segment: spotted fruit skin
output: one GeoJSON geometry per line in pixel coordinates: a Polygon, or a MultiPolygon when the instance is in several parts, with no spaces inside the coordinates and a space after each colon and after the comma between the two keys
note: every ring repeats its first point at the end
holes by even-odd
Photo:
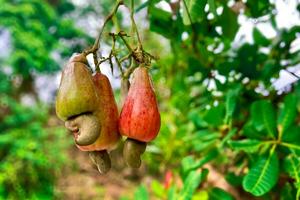
{"type": "Polygon", "coordinates": [[[130,87],[122,109],[119,121],[119,129],[121,134],[130,138],[143,142],[149,142],[154,139],[157,135],[159,131],[160,127],[160,114],[158,108],[157,102],[151,80],[147,68],[143,66],[140,66],[134,70],[132,82],[130,87]]]}
{"type": "MultiPolygon", "coordinates": [[[[97,140],[93,144],[86,146],[81,146],[77,145],[78,148],[83,151],[98,151],[106,149],[111,149],[115,147],[120,138],[120,135],[118,129],[118,118],[119,118],[117,105],[114,96],[113,91],[108,78],[103,74],[97,72],[93,77],[93,81],[98,95],[98,108],[98,109],[102,111],[97,113],[97,116],[101,125],[101,131],[99,136],[97,140]]],[[[93,103],[97,104],[97,102],[93,103]]]]}

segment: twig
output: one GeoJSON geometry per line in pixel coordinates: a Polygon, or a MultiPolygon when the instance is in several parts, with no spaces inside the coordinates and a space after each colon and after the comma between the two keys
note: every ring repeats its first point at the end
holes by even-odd
{"type": "Polygon", "coordinates": [[[142,51],[152,59],[154,60],[158,60],[159,58],[160,57],[154,56],[151,54],[145,51],[142,51]]]}
{"type": "Polygon", "coordinates": [[[101,29],[97,38],[94,43],[94,44],[92,48],[85,51],[84,52],[85,55],[87,55],[91,53],[93,53],[94,63],[96,67],[96,71],[100,71],[97,58],[97,54],[96,53],[100,47],[99,45],[102,34],[106,25],[113,17],[116,13],[119,7],[119,6],[124,4],[123,0],[117,0],[117,4],[116,4],[111,12],[106,18],[101,29]]]}
{"type": "Polygon", "coordinates": [[[113,42],[111,51],[110,52],[109,57],[109,61],[111,69],[112,75],[113,73],[113,64],[112,59],[113,55],[115,58],[116,56],[114,52],[115,52],[115,45],[116,39],[114,35],[112,37],[112,42],[113,42]]]}
{"type": "Polygon", "coordinates": [[[139,48],[142,49],[142,44],[141,40],[137,27],[134,17],[134,0],[131,0],[130,16],[132,24],[132,28],[133,28],[136,34],[138,40],[139,48]]]}
{"type": "Polygon", "coordinates": [[[122,65],[117,56],[114,56],[116,62],[120,71],[121,75],[122,77],[124,73],[122,66],[122,65]]]}
{"type": "Polygon", "coordinates": [[[132,56],[132,52],[131,52],[125,56],[121,58],[120,59],[121,64],[122,62],[128,59],[132,56]]]}
{"type": "Polygon", "coordinates": [[[134,52],[134,51],[127,41],[125,40],[124,36],[127,36],[128,38],[128,35],[122,31],[121,31],[116,35],[120,37],[130,52],[134,52]]]}
{"type": "Polygon", "coordinates": [[[133,61],[132,63],[133,58],[132,57],[130,66],[131,67],[127,68],[127,69],[123,75],[124,80],[125,79],[128,79],[130,75],[134,70],[137,66],[133,64],[135,63],[133,61]]]}

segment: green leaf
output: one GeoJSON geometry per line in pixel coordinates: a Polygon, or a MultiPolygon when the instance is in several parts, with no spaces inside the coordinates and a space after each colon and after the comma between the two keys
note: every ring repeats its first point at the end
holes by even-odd
{"type": "Polygon", "coordinates": [[[268,136],[275,138],[276,134],[276,117],[274,109],[272,105],[269,101],[265,100],[255,101],[251,106],[251,116],[252,122],[255,128],[259,131],[260,131],[263,129],[267,131],[268,136]]]}
{"type": "Polygon", "coordinates": [[[195,171],[191,171],[188,175],[186,179],[184,180],[183,187],[179,195],[179,196],[178,200],[191,200],[194,193],[201,182],[202,181],[205,179],[208,173],[208,172],[207,168],[206,170],[202,170],[201,172],[195,171]]]}
{"type": "Polygon", "coordinates": [[[204,114],[203,118],[209,125],[214,126],[218,126],[222,125],[224,120],[225,114],[225,108],[223,104],[219,104],[218,106],[214,106],[207,110],[206,111],[204,114]]]}
{"type": "Polygon", "coordinates": [[[234,200],[234,197],[229,193],[220,188],[215,188],[217,187],[213,188],[209,191],[209,196],[210,198],[208,199],[213,200],[221,200],[219,199],[226,200],[234,200]]]}
{"type": "Polygon", "coordinates": [[[237,21],[237,17],[236,13],[234,13],[231,9],[226,6],[224,6],[223,12],[221,16],[217,19],[219,19],[218,22],[219,24],[222,28],[223,36],[228,37],[226,38],[232,39],[234,38],[238,30],[239,26],[237,21]]]}
{"type": "Polygon", "coordinates": [[[281,131],[281,132],[283,135],[286,131],[294,121],[296,116],[297,110],[297,99],[295,95],[294,94],[290,94],[285,97],[284,102],[283,108],[281,109],[278,120],[278,130],[281,131]]]}
{"type": "Polygon", "coordinates": [[[226,100],[225,104],[226,108],[225,123],[228,124],[232,119],[233,115],[236,105],[238,97],[239,89],[238,90],[234,89],[235,90],[229,90],[226,95],[226,100]]]}
{"type": "Polygon", "coordinates": [[[217,17],[216,7],[215,4],[215,0],[208,0],[209,9],[212,14],[213,12],[214,17],[217,17]]]}
{"type": "Polygon", "coordinates": [[[243,177],[241,176],[239,176],[233,173],[234,172],[230,172],[226,174],[225,179],[230,185],[237,187],[242,185],[243,177]]]}
{"type": "Polygon", "coordinates": [[[148,200],[149,198],[149,197],[146,187],[144,185],[140,185],[142,186],[139,186],[135,192],[134,196],[134,200],[148,200]]]}
{"type": "Polygon", "coordinates": [[[261,140],[265,139],[265,137],[266,133],[262,130],[259,131],[253,126],[253,122],[250,120],[249,119],[243,127],[241,131],[241,135],[251,139],[257,139],[261,140]]]}
{"type": "Polygon", "coordinates": [[[260,147],[260,146],[264,143],[258,140],[252,139],[244,139],[242,140],[237,141],[231,140],[229,140],[228,143],[231,148],[237,151],[244,151],[249,153],[253,153],[258,151],[260,147]]]}
{"type": "Polygon", "coordinates": [[[174,189],[176,189],[175,186],[172,186],[168,191],[167,197],[168,195],[168,200],[177,200],[176,190],[174,189]]]}
{"type": "Polygon", "coordinates": [[[150,30],[159,34],[169,39],[176,39],[181,38],[181,33],[183,30],[180,25],[177,19],[175,22],[172,18],[172,14],[171,13],[155,7],[154,6],[149,9],[149,10],[150,30]],[[168,27],[168,29],[165,28],[168,27]]]}
{"type": "Polygon", "coordinates": [[[198,131],[192,135],[188,137],[185,137],[184,140],[189,140],[186,142],[191,142],[196,140],[198,141],[202,141],[202,142],[214,140],[220,138],[220,133],[216,132],[212,132],[211,130],[205,129],[206,130],[202,130],[198,131]]]}
{"type": "Polygon", "coordinates": [[[157,196],[162,198],[163,197],[165,193],[165,189],[164,189],[163,185],[156,180],[153,180],[151,184],[151,188],[153,193],[157,196]]]}
{"type": "Polygon", "coordinates": [[[268,12],[271,8],[269,0],[265,0],[253,1],[249,0],[251,1],[247,1],[246,6],[248,8],[246,13],[250,12],[250,16],[255,18],[260,17],[263,15],[267,14],[268,12]]]}
{"type": "Polygon", "coordinates": [[[289,155],[288,157],[284,159],[284,169],[289,175],[295,179],[295,183],[294,184],[297,189],[297,195],[296,199],[299,199],[300,197],[300,163],[300,157],[293,153],[294,154],[289,155]]]}
{"type": "Polygon", "coordinates": [[[192,23],[200,22],[204,19],[206,14],[205,13],[204,9],[207,2],[207,0],[184,0],[183,3],[187,6],[184,6],[183,13],[183,23],[186,25],[190,25],[192,20],[192,23]]]}
{"type": "Polygon", "coordinates": [[[189,172],[190,171],[195,170],[201,167],[205,164],[209,162],[218,156],[218,151],[215,149],[206,154],[198,160],[193,160],[195,159],[191,156],[188,156],[182,159],[181,166],[183,176],[189,172]]]}
{"type": "Polygon", "coordinates": [[[204,130],[198,131],[195,133],[191,135],[185,136],[187,137],[182,138],[183,142],[186,142],[192,146],[194,151],[198,151],[199,152],[209,148],[216,143],[221,136],[219,132],[211,132],[211,130],[206,129],[204,130]]]}
{"type": "Polygon", "coordinates": [[[193,195],[192,200],[209,200],[209,196],[207,191],[203,190],[201,191],[196,192],[196,193],[193,195]]]}
{"type": "Polygon", "coordinates": [[[279,172],[279,163],[278,158],[276,153],[272,153],[274,154],[271,154],[267,157],[260,156],[257,161],[252,167],[246,176],[244,177],[243,182],[243,188],[248,192],[249,192],[255,196],[261,196],[270,191],[277,181],[279,172]]]}
{"type": "Polygon", "coordinates": [[[293,154],[290,155],[284,159],[284,170],[292,177],[296,180],[296,182],[300,183],[300,158],[296,156],[293,154]]]}
{"type": "Polygon", "coordinates": [[[295,125],[290,126],[285,132],[286,132],[286,133],[282,135],[282,141],[288,143],[299,146],[300,148],[300,127],[295,125]]]}
{"type": "Polygon", "coordinates": [[[198,127],[207,127],[208,125],[201,116],[201,113],[204,111],[201,109],[194,109],[190,111],[189,110],[188,116],[189,120],[190,120],[198,127]]]}
{"type": "Polygon", "coordinates": [[[224,145],[225,143],[226,145],[227,141],[231,139],[231,137],[237,133],[237,128],[234,128],[230,130],[226,135],[221,142],[221,147],[225,146],[224,145]]]}
{"type": "Polygon", "coordinates": [[[295,199],[295,195],[293,193],[293,188],[291,184],[287,182],[281,189],[280,192],[280,200],[288,200],[295,199]]]}
{"type": "Polygon", "coordinates": [[[267,46],[271,43],[270,42],[256,27],[253,30],[253,36],[255,43],[259,44],[257,45],[267,46]]]}
{"type": "Polygon", "coordinates": [[[218,141],[217,139],[213,139],[215,140],[206,141],[202,143],[199,143],[199,141],[197,145],[197,141],[193,141],[193,150],[196,152],[203,152],[211,149],[215,147],[218,141]]]}
{"type": "Polygon", "coordinates": [[[261,71],[261,78],[264,82],[265,86],[266,85],[270,84],[270,78],[272,77],[276,77],[279,73],[280,69],[281,71],[281,67],[274,59],[270,59],[265,61],[261,71]]]}
{"type": "Polygon", "coordinates": [[[237,52],[237,56],[236,61],[243,64],[238,64],[236,67],[238,72],[241,72],[243,76],[243,77],[247,77],[251,79],[259,79],[260,75],[260,73],[257,68],[258,64],[262,62],[261,60],[260,62],[259,50],[258,46],[254,44],[252,45],[248,43],[245,43],[239,48],[237,52]]]}

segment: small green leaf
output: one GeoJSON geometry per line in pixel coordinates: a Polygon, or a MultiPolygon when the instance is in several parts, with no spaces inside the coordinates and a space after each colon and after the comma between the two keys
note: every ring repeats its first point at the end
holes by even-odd
{"type": "Polygon", "coordinates": [[[263,130],[264,128],[267,132],[268,136],[275,138],[276,134],[276,117],[274,109],[272,105],[269,101],[265,100],[255,101],[251,106],[251,116],[252,122],[255,128],[259,131],[263,130]]]}
{"type": "Polygon", "coordinates": [[[226,200],[234,200],[234,197],[229,193],[220,188],[215,188],[217,187],[213,188],[209,191],[209,196],[210,198],[208,199],[213,200],[221,200],[219,199],[226,200]]]}
{"type": "Polygon", "coordinates": [[[211,130],[205,129],[206,130],[201,130],[191,135],[189,135],[183,138],[183,142],[186,142],[192,146],[194,150],[198,152],[208,149],[218,141],[218,140],[221,136],[219,132],[212,132],[211,130]]]}
{"type": "Polygon", "coordinates": [[[290,94],[285,97],[284,102],[283,108],[281,109],[278,120],[278,128],[283,134],[288,129],[295,119],[297,111],[297,100],[295,95],[291,94],[290,94]]]}
{"type": "Polygon", "coordinates": [[[284,169],[289,175],[295,179],[295,183],[294,184],[297,189],[297,194],[296,199],[299,199],[300,197],[300,160],[299,156],[298,156],[294,153],[288,156],[288,157],[284,159],[284,169]]]}
{"type": "Polygon", "coordinates": [[[225,179],[230,185],[235,186],[235,187],[240,186],[242,185],[243,177],[241,176],[239,176],[233,173],[234,172],[228,172],[230,173],[226,174],[225,179]]]}
{"type": "Polygon", "coordinates": [[[264,140],[265,138],[266,133],[262,130],[257,130],[257,128],[255,128],[252,121],[250,120],[249,119],[243,127],[240,133],[242,134],[240,135],[246,136],[248,138],[253,139],[264,140]]]}
{"type": "Polygon", "coordinates": [[[246,6],[248,8],[246,12],[247,15],[249,13],[251,17],[257,18],[263,16],[261,15],[266,15],[271,8],[269,0],[262,0],[258,1],[247,1],[246,6]]]}
{"type": "Polygon", "coordinates": [[[207,191],[203,190],[198,192],[197,192],[193,195],[192,200],[209,200],[209,196],[207,191]]]}
{"type": "Polygon", "coordinates": [[[184,0],[183,3],[187,6],[184,6],[183,13],[183,23],[186,25],[190,25],[192,20],[192,23],[200,22],[204,19],[206,14],[205,13],[204,9],[207,2],[206,0],[184,0]]]}
{"type": "Polygon", "coordinates": [[[272,188],[276,183],[278,178],[279,168],[279,163],[278,158],[276,153],[272,153],[274,154],[271,154],[267,157],[259,157],[257,161],[244,178],[243,181],[243,188],[248,192],[249,192],[255,196],[261,196],[263,195],[272,189],[272,188]]]}
{"type": "Polygon", "coordinates": [[[188,175],[186,179],[184,181],[183,187],[179,195],[179,200],[191,200],[194,193],[201,182],[202,181],[205,179],[208,173],[208,170],[202,170],[201,172],[195,171],[191,171],[188,175]]]}
{"type": "Polygon", "coordinates": [[[217,105],[219,106],[214,106],[209,109],[205,111],[203,118],[210,126],[217,126],[222,125],[224,120],[225,114],[225,106],[222,104],[217,105]]]}
{"type": "Polygon", "coordinates": [[[192,121],[195,125],[195,126],[200,127],[206,127],[208,126],[207,121],[206,123],[202,117],[201,117],[200,113],[204,112],[203,111],[202,109],[193,109],[189,112],[188,117],[188,119],[192,121]]]}
{"type": "Polygon", "coordinates": [[[270,81],[270,77],[276,77],[281,69],[281,67],[277,62],[275,59],[269,59],[264,62],[261,72],[261,78],[264,82],[266,85],[270,84],[269,79],[270,81]]]}
{"type": "Polygon", "coordinates": [[[162,184],[155,180],[153,182],[152,180],[151,186],[152,192],[157,196],[162,198],[164,196],[165,190],[162,184]]]}
{"type": "Polygon", "coordinates": [[[233,90],[230,90],[227,92],[225,106],[226,104],[226,108],[225,123],[227,124],[232,120],[233,114],[236,106],[238,94],[239,92],[239,90],[235,90],[237,89],[233,90]]]}
{"type": "Polygon", "coordinates": [[[184,140],[188,140],[185,142],[188,142],[195,141],[195,140],[204,142],[205,141],[209,141],[217,139],[220,137],[220,133],[216,132],[212,132],[212,131],[208,129],[203,129],[205,130],[200,130],[196,132],[192,135],[187,137],[184,137],[184,140]]]}
{"type": "Polygon", "coordinates": [[[229,140],[228,143],[230,147],[237,151],[244,151],[249,153],[253,153],[258,151],[260,147],[260,146],[264,143],[258,140],[252,139],[245,139],[243,140],[236,141],[232,140],[229,140]]]}
{"type": "Polygon", "coordinates": [[[214,149],[206,154],[198,160],[193,160],[195,159],[191,156],[188,156],[182,159],[181,166],[183,167],[181,167],[183,175],[183,176],[189,172],[190,171],[195,170],[201,167],[205,164],[212,160],[218,156],[218,151],[214,149]]]}
{"type": "Polygon", "coordinates": [[[194,168],[196,160],[195,162],[195,159],[192,157],[194,156],[186,156],[188,157],[184,157],[181,162],[181,167],[183,175],[187,173],[185,172],[187,172],[194,168]]]}
{"type": "Polygon", "coordinates": [[[221,142],[221,147],[225,146],[224,145],[225,143],[226,145],[227,141],[231,139],[231,137],[237,133],[237,128],[234,128],[230,130],[226,135],[221,142]]]}
{"type": "Polygon", "coordinates": [[[232,39],[235,37],[236,33],[237,32],[239,27],[237,19],[237,14],[232,11],[231,9],[226,6],[224,6],[223,12],[221,16],[218,18],[219,20],[218,22],[219,24],[222,28],[223,36],[228,37],[226,38],[232,39]]]}
{"type": "Polygon", "coordinates": [[[263,46],[267,46],[271,43],[270,42],[256,27],[253,30],[253,36],[255,43],[256,43],[263,46]]]}
{"type": "Polygon", "coordinates": [[[300,144],[300,127],[295,125],[296,124],[294,124],[290,126],[285,132],[282,136],[282,142],[283,142],[294,145],[298,146],[298,148],[296,148],[299,152],[300,144]]]}
{"type": "Polygon", "coordinates": [[[296,156],[293,154],[290,155],[284,159],[284,170],[292,177],[298,182],[300,183],[300,158],[296,156]]]}

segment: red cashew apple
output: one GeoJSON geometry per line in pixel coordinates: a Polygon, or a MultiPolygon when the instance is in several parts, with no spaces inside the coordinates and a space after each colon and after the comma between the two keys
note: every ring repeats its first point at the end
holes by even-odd
{"type": "Polygon", "coordinates": [[[123,152],[124,158],[127,164],[132,167],[137,168],[141,165],[140,156],[144,151],[146,147],[146,143],[154,139],[157,135],[159,131],[160,127],[160,115],[156,98],[151,79],[149,75],[148,70],[145,66],[142,65],[134,70],[132,82],[130,87],[121,112],[119,122],[119,126],[120,134],[128,137],[124,145],[124,150],[123,152]]]}
{"type": "Polygon", "coordinates": [[[159,131],[160,127],[160,114],[158,108],[157,101],[155,95],[150,77],[148,73],[148,68],[141,66],[134,70],[132,82],[127,96],[121,112],[119,123],[119,129],[121,134],[130,138],[143,142],[149,142],[154,139],[157,135],[159,131]]]}

